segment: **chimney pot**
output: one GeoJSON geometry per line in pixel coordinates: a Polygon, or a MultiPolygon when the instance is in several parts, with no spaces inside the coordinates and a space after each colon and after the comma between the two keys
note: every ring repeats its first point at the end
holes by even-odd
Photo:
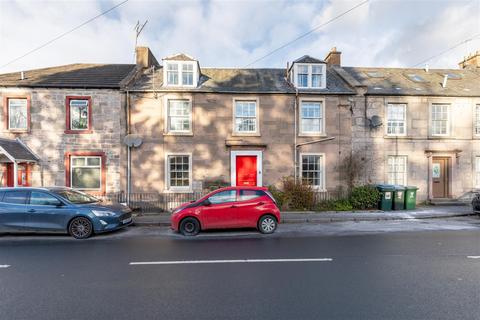
{"type": "Polygon", "coordinates": [[[471,69],[480,68],[480,51],[475,51],[477,52],[472,53],[464,58],[459,64],[459,67],[463,69],[471,69]]]}

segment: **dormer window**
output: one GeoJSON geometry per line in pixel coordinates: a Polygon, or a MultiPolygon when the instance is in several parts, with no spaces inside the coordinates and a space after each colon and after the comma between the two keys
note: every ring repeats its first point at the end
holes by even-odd
{"type": "Polygon", "coordinates": [[[178,78],[179,80],[178,73],[178,64],[174,63],[168,63],[167,66],[167,84],[170,85],[178,85],[178,78]]]}
{"type": "Polygon", "coordinates": [[[193,85],[193,64],[183,64],[182,67],[182,85],[189,85],[189,86],[193,85]]]}
{"type": "Polygon", "coordinates": [[[298,87],[308,87],[308,82],[309,70],[308,72],[309,66],[307,65],[298,65],[297,68],[297,79],[298,87]]]}
{"type": "Polygon", "coordinates": [[[323,71],[322,73],[323,67],[320,65],[312,65],[312,87],[317,88],[322,87],[322,77],[323,71]]]}
{"type": "Polygon", "coordinates": [[[196,87],[198,83],[200,73],[199,66],[198,62],[191,57],[187,55],[183,54],[177,54],[163,59],[164,63],[164,86],[191,87],[196,87]]]}
{"type": "Polygon", "coordinates": [[[326,89],[326,64],[324,61],[307,56],[305,56],[294,62],[290,71],[290,79],[297,88],[310,89],[326,89]]]}

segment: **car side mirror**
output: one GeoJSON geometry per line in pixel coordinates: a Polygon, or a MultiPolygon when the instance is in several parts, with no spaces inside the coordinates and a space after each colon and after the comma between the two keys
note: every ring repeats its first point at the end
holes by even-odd
{"type": "Polygon", "coordinates": [[[205,199],[203,202],[203,205],[206,206],[210,206],[211,204],[210,200],[209,199],[205,199]]]}

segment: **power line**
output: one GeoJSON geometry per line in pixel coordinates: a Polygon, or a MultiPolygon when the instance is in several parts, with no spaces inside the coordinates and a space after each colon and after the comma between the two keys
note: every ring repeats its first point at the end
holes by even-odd
{"type": "Polygon", "coordinates": [[[324,23],[315,27],[307,32],[290,41],[275,49],[263,56],[244,66],[244,68],[252,65],[277,52],[282,49],[299,40],[305,37],[319,29],[327,25],[340,18],[354,10],[364,5],[370,1],[371,0],[365,0],[344,12],[338,15],[324,23]]]}
{"type": "Polygon", "coordinates": [[[446,53],[464,44],[474,40],[476,38],[480,37],[480,33],[477,34],[454,45],[450,47],[445,50],[438,53],[412,66],[412,68],[413,68],[426,63],[427,62],[433,59],[437,58],[446,53]]]}
{"type": "Polygon", "coordinates": [[[114,10],[129,1],[130,0],[124,0],[124,1],[99,14],[96,16],[71,29],[46,42],[43,44],[12,60],[7,63],[0,66],[0,70],[1,69],[27,56],[43,48],[61,38],[86,25],[87,24],[108,13],[114,10]]]}

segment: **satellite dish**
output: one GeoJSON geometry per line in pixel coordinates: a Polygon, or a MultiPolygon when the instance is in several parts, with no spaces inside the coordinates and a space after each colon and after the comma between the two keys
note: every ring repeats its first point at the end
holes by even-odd
{"type": "Polygon", "coordinates": [[[125,136],[123,141],[124,141],[125,144],[130,147],[139,147],[142,143],[143,142],[141,136],[137,134],[129,134],[125,136]]]}
{"type": "Polygon", "coordinates": [[[375,115],[371,117],[370,121],[370,125],[372,128],[376,128],[382,125],[382,120],[380,116],[376,115],[375,115]]]}

